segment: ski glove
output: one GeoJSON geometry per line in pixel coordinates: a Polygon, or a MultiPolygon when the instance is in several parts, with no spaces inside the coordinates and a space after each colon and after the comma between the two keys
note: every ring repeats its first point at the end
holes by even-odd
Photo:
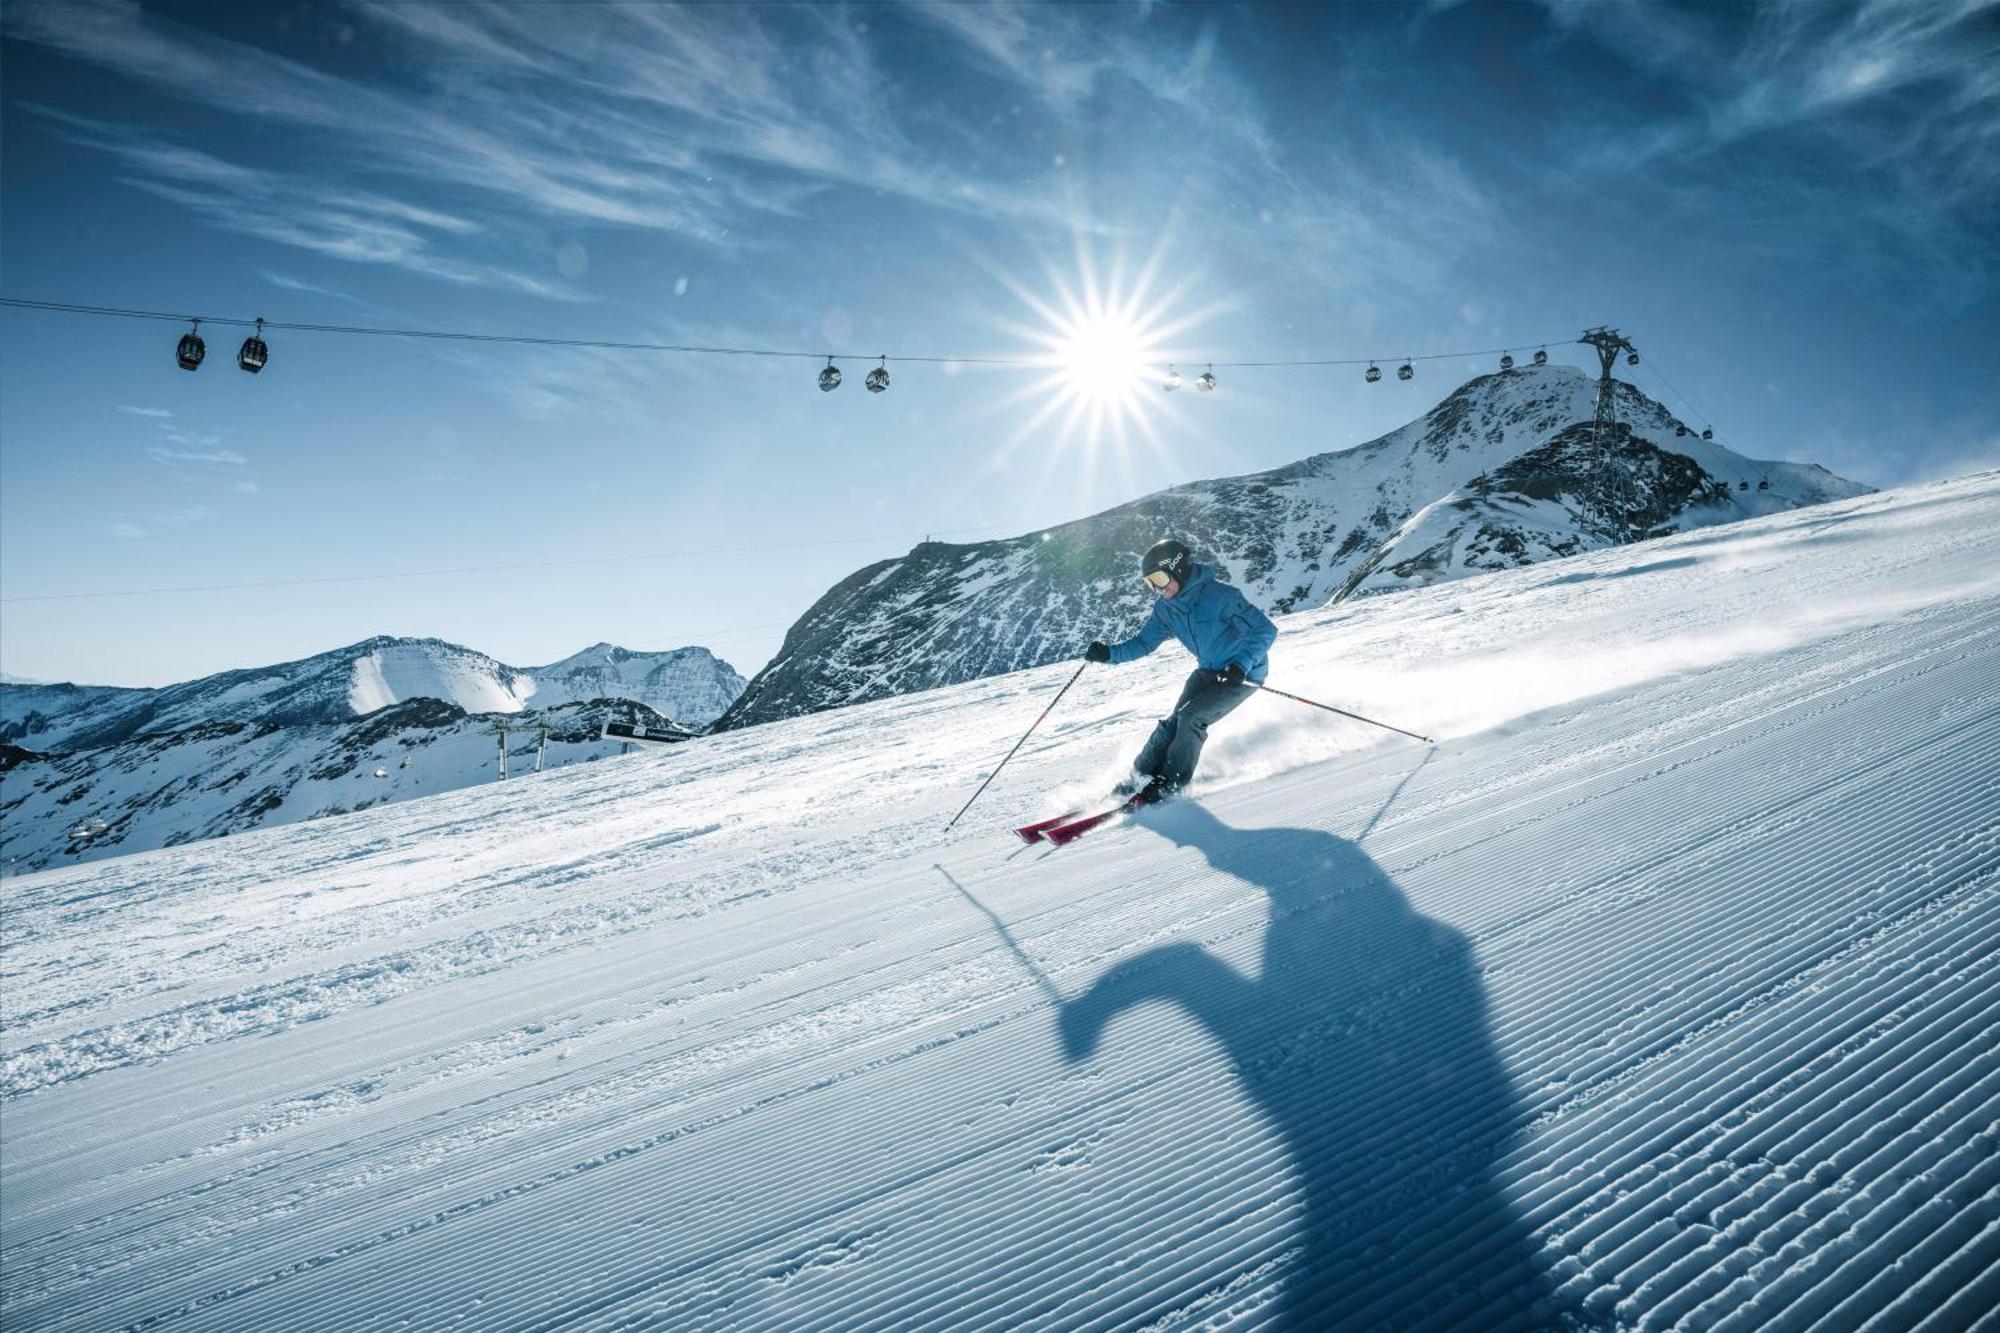
{"type": "Polygon", "coordinates": [[[1231,663],[1223,669],[1215,673],[1216,682],[1223,685],[1236,686],[1243,684],[1246,676],[1241,665],[1235,663],[1231,663]]]}
{"type": "Polygon", "coordinates": [[[1084,655],[1086,661],[1096,663],[1108,663],[1110,659],[1110,647],[1102,641],[1094,641],[1088,647],[1084,655]]]}

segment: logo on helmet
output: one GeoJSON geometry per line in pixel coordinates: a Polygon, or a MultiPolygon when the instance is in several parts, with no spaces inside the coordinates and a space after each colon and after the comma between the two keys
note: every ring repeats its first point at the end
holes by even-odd
{"type": "Polygon", "coordinates": [[[1146,552],[1142,562],[1142,576],[1156,588],[1164,588],[1169,582],[1185,584],[1191,574],[1193,562],[1189,549],[1176,540],[1166,539],[1157,543],[1146,552]]]}

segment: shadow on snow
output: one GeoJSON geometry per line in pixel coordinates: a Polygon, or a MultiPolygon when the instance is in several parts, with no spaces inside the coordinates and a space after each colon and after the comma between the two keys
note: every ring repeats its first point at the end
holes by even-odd
{"type": "Polygon", "coordinates": [[[1270,916],[1259,979],[1253,982],[1196,944],[1168,944],[1121,963],[1061,1010],[1060,1031],[1070,1060],[1083,1060],[1107,1039],[1106,1027],[1125,1009],[1160,1000],[1179,1005],[1224,1044],[1243,1084],[1289,1150],[1300,1206],[1280,1325],[1288,1329],[1551,1328],[1573,1323],[1556,1312],[1528,1235],[1493,1177],[1524,1118],[1488,1029],[1486,1000],[1470,945],[1460,932],[1416,913],[1382,869],[1355,843],[1315,829],[1234,829],[1194,804],[1176,804],[1147,816],[1145,826],[1270,896],[1270,916]]]}

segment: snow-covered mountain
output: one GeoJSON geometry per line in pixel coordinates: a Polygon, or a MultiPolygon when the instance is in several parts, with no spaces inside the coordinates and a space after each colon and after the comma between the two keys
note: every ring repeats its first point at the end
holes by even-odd
{"type": "Polygon", "coordinates": [[[1288,616],[1277,684],[1441,738],[1435,749],[1264,695],[1216,727],[1193,796],[1053,852],[1018,844],[1008,827],[1103,795],[1187,665],[1177,647],[1115,672],[1088,672],[955,829],[944,825],[1070,672],[1060,664],[321,821],[7,880],[0,1062],[0,1299],[9,1329],[575,1329],[1738,1330],[1985,1330],[1994,1327],[2000,1082],[2000,474],[1990,473],[1288,616]]]}
{"type": "Polygon", "coordinates": [[[603,697],[623,698],[640,702],[688,727],[705,727],[717,719],[742,692],[746,680],[704,647],[687,647],[663,652],[639,652],[601,642],[556,663],[523,669],[536,684],[533,702],[538,706],[603,697]]]}
{"type": "Polygon", "coordinates": [[[515,668],[477,651],[439,640],[381,636],[296,661],[232,671],[152,690],[74,685],[0,686],[0,739],[29,749],[71,751],[113,744],[135,736],[228,721],[283,726],[344,721],[419,697],[441,700],[472,714],[509,713],[602,697],[629,698],[694,729],[712,722],[743,688],[742,676],[702,647],[643,654],[601,643],[546,667],[515,668]]]}
{"type": "Polygon", "coordinates": [[[1016,538],[965,545],[923,543],[901,558],[865,567],[833,587],[792,626],[779,651],[717,724],[727,729],[1076,657],[1092,638],[1119,638],[1135,629],[1152,599],[1135,574],[1140,552],[1164,535],[1178,535],[1273,615],[1317,607],[1338,599],[1417,586],[1865,493],[1870,489],[1813,466],[1751,460],[1701,437],[1628,383],[1616,382],[1616,426],[1600,444],[1591,428],[1597,382],[1576,368],[1552,365],[1481,376],[1465,384],[1417,421],[1355,449],[1320,454],[1265,473],[1171,488],[1094,516],[1016,538]]]}
{"type": "Polygon", "coordinates": [[[73,731],[88,730],[92,721],[143,713],[143,700],[155,692],[149,689],[56,683],[25,684],[0,682],[0,742],[30,741],[47,746],[65,744],[73,731]]]}
{"type": "Polygon", "coordinates": [[[596,739],[603,720],[622,720],[692,734],[719,714],[743,687],[741,675],[701,647],[642,654],[603,643],[549,666],[516,669],[475,651],[437,640],[380,637],[297,661],[229,672],[158,689],[0,685],[0,857],[17,869],[38,868],[66,858],[94,859],[347,811],[451,789],[498,776],[498,725],[513,718],[511,771],[533,766],[540,724],[550,729],[544,762],[551,766],[623,752],[628,746],[596,739]]]}
{"type": "Polygon", "coordinates": [[[510,776],[628,752],[629,743],[599,738],[605,721],[625,721],[673,732],[674,723],[641,703],[611,698],[564,704],[525,715],[507,712],[476,714],[435,697],[417,696],[341,722],[218,721],[167,731],[146,731],[112,744],[66,753],[40,754],[0,746],[0,859],[13,873],[78,860],[93,860],[359,810],[490,781],[500,776],[500,723],[514,723],[505,739],[510,776]]]}

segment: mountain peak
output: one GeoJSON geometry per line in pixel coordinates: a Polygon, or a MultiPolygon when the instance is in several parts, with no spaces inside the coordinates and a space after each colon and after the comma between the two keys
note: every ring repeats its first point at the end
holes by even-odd
{"type": "Polygon", "coordinates": [[[931,542],[847,576],[821,597],[789,631],[779,651],[717,724],[724,729],[1020,669],[1078,655],[1093,638],[1119,639],[1137,629],[1152,597],[1133,576],[1140,553],[1163,533],[1174,533],[1268,614],[1307,610],[1348,595],[1388,591],[1589,550],[1628,540],[1862,493],[1868,489],[1799,465],[1756,462],[1706,441],[1629,383],[1613,381],[1618,430],[1601,441],[1592,430],[1596,380],[1573,365],[1528,366],[1474,376],[1408,424],[1355,448],[1320,453],[1263,473],[1180,484],[1101,513],[1021,536],[965,545],[931,542]]]}

